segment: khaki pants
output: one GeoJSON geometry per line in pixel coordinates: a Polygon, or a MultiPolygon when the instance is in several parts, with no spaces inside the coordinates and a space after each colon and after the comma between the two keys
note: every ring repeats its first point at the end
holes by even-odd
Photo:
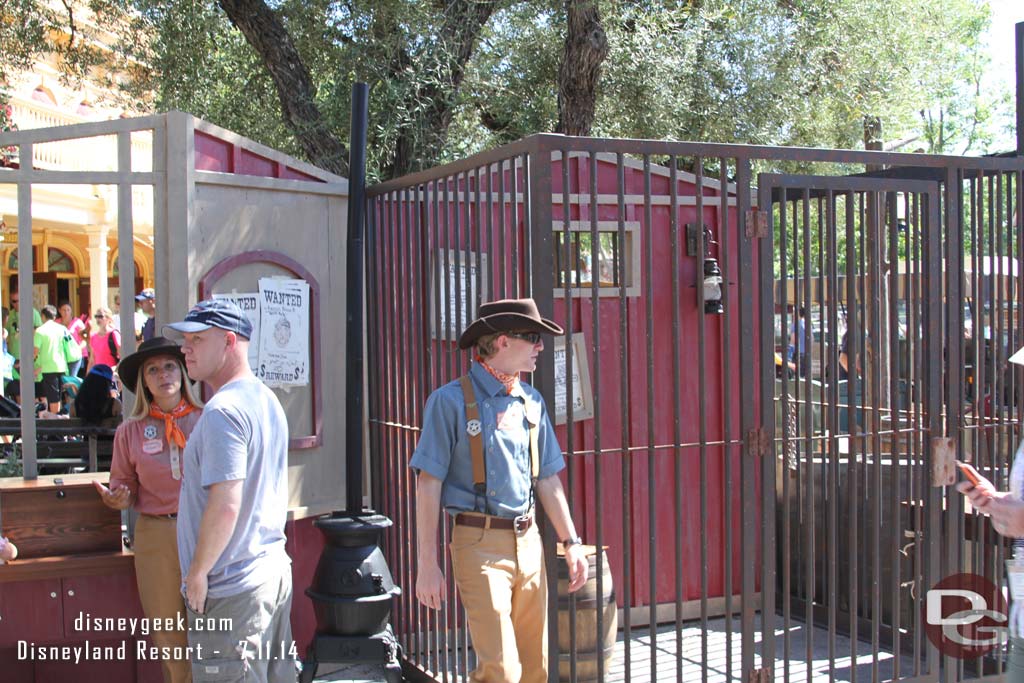
{"type": "MultiPolygon", "coordinates": [[[[181,593],[181,580],[176,541],[176,519],[140,515],[136,524],[134,545],[136,577],[141,602],[145,616],[151,621],[155,619],[177,621],[179,613],[184,620],[186,614],[181,593]]],[[[161,664],[165,683],[188,683],[192,680],[190,663],[186,655],[184,659],[162,659],[161,664]]],[[[152,630],[149,637],[155,647],[180,648],[183,654],[188,644],[186,632],[152,630]]]]}
{"type": "Polygon", "coordinates": [[[207,598],[205,613],[199,616],[188,607],[189,642],[195,649],[193,653],[193,679],[198,683],[295,683],[297,675],[290,621],[292,594],[291,565],[283,563],[279,574],[253,590],[222,598],[207,598]],[[230,630],[216,630],[222,624],[230,630]]]}
{"type": "Polygon", "coordinates": [[[450,547],[454,575],[468,618],[468,624],[478,664],[470,680],[481,683],[547,683],[547,590],[541,538],[534,523],[524,534],[504,529],[486,529],[460,525],[454,525],[450,547]]]}

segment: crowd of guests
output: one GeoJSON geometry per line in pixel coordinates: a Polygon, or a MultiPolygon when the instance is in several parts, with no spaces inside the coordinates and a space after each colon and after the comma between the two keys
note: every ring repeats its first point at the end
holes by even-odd
{"type": "MultiPolygon", "coordinates": [[[[36,411],[41,417],[78,416],[93,422],[121,413],[116,398],[119,390],[118,367],[121,361],[120,300],[115,296],[116,312],[102,306],[89,313],[75,314],[69,301],[61,301],[56,305],[48,304],[32,311],[34,355],[34,393],[37,403],[36,411]]],[[[21,379],[20,354],[22,337],[19,318],[20,294],[13,290],[9,297],[9,307],[2,308],[2,358],[0,362],[3,395],[20,404],[21,394],[21,379]]],[[[155,291],[148,288],[136,295],[133,327],[138,342],[153,338],[155,327],[155,291]]]]}

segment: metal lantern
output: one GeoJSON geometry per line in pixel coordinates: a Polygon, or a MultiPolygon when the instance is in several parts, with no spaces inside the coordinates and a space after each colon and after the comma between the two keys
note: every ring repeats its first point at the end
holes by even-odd
{"type": "Polygon", "coordinates": [[[704,310],[705,314],[724,314],[724,309],[722,299],[722,273],[716,259],[712,257],[704,258],[703,274],[704,310]]]}

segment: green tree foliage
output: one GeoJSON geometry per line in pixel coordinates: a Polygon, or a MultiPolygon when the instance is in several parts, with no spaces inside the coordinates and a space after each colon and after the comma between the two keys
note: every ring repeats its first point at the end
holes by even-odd
{"type": "MultiPolygon", "coordinates": [[[[863,146],[863,121],[868,115],[880,118],[884,139],[910,141],[911,149],[951,153],[986,151],[993,123],[1008,107],[1007,95],[990,96],[978,84],[986,62],[978,41],[989,19],[987,0],[829,0],[689,0],[597,0],[609,52],[600,69],[593,135],[850,148],[863,146]]],[[[364,0],[278,0],[267,3],[286,29],[315,88],[315,104],[335,138],[346,139],[351,82],[361,80],[371,84],[370,177],[388,177],[464,155],[533,133],[555,130],[558,120],[558,77],[566,39],[565,0],[364,0]]],[[[279,92],[264,61],[215,1],[201,0],[91,0],[102,21],[132,21],[119,51],[133,77],[128,91],[142,101],[151,92],[156,110],[182,109],[297,156],[306,156],[293,124],[284,122],[279,92]]],[[[31,11],[43,4],[37,0],[8,0],[19,23],[0,25],[0,50],[7,65],[17,66],[39,46],[46,26],[68,18],[31,11]]],[[[89,54],[72,59],[71,64],[89,63],[89,54]]]]}
{"type": "MultiPolygon", "coordinates": [[[[606,0],[602,13],[611,51],[602,76],[594,134],[605,136],[852,148],[862,146],[864,116],[880,116],[886,140],[920,137],[926,151],[984,151],[986,124],[1007,100],[987,100],[976,85],[987,62],[978,41],[988,22],[988,5],[982,0],[906,0],[895,4],[887,0],[772,0],[677,2],[606,0]],[[945,111],[941,145],[938,125],[927,121],[945,111]]],[[[564,21],[557,6],[543,5],[531,13],[526,5],[515,5],[490,26],[474,61],[462,120],[468,139],[493,144],[532,131],[552,129],[556,115],[554,78],[564,21]],[[473,119],[476,112],[486,112],[503,124],[495,130],[473,119]]]]}

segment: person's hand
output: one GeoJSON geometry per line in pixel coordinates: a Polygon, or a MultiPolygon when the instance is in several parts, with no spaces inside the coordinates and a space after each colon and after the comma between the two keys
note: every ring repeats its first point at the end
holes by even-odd
{"type": "Polygon", "coordinates": [[[186,603],[192,611],[199,614],[203,614],[205,610],[208,588],[208,576],[195,574],[190,571],[185,580],[185,595],[186,603]]]}
{"type": "Polygon", "coordinates": [[[1009,495],[1004,495],[990,499],[985,511],[990,517],[993,527],[1000,535],[1012,538],[1024,538],[1024,502],[1009,495]]]}
{"type": "Polygon", "coordinates": [[[419,566],[416,580],[416,597],[425,606],[431,609],[439,610],[445,597],[445,586],[444,577],[436,562],[419,566]]]}
{"type": "Polygon", "coordinates": [[[586,554],[582,544],[576,544],[568,547],[565,552],[565,559],[567,566],[569,579],[568,592],[571,593],[580,589],[587,581],[589,568],[586,554]]]}
{"type": "Polygon", "coordinates": [[[130,489],[124,484],[120,485],[112,491],[102,483],[97,481],[92,481],[104,504],[113,509],[120,510],[126,509],[130,506],[132,495],[130,489]]]}
{"type": "Polygon", "coordinates": [[[15,544],[0,536],[0,560],[7,562],[14,560],[18,555],[18,550],[15,544]]]}
{"type": "Polygon", "coordinates": [[[979,483],[975,484],[968,480],[957,483],[955,488],[966,496],[970,501],[972,506],[979,511],[987,513],[986,508],[992,500],[998,498],[1006,496],[1006,493],[997,491],[994,485],[969,464],[963,462],[963,467],[969,469],[977,479],[979,483]]]}

